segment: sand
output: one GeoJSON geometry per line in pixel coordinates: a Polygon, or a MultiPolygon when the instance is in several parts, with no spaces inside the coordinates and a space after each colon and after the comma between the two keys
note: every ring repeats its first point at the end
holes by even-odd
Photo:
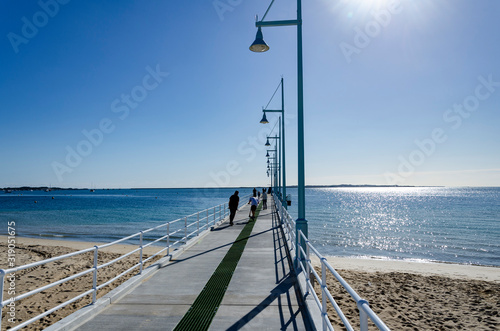
{"type": "MultiPolygon", "coordinates": [[[[89,274],[16,302],[14,323],[8,320],[8,307],[3,308],[2,323],[2,331],[15,326],[92,288],[92,274],[89,274]]],[[[41,286],[46,285],[56,280],[62,279],[92,267],[93,251],[84,254],[25,270],[16,273],[15,282],[16,295],[22,294],[41,286]]],[[[99,245],[103,243],[79,242],[73,241],[21,238],[17,237],[15,251],[16,265],[19,266],[99,245]]],[[[92,302],[89,295],[49,315],[30,325],[28,329],[33,330],[41,330],[92,302]]],[[[125,259],[106,268],[99,270],[98,275],[98,285],[103,283],[129,268],[138,261],[139,253],[135,253],[125,259]]],[[[98,256],[99,264],[109,261],[135,249],[138,246],[124,245],[115,245],[104,249],[98,256]]],[[[134,275],[138,273],[138,269],[134,269],[128,274],[99,291],[97,297],[101,297],[134,275]]],[[[7,238],[0,235],[0,268],[7,269],[7,238]]],[[[144,249],[144,257],[149,256],[162,248],[150,246],[144,249]]],[[[4,301],[13,296],[8,294],[8,282],[5,280],[4,301]]],[[[146,266],[154,263],[150,262],[146,266]]]]}
{"type": "MultiPolygon", "coordinates": [[[[422,263],[395,261],[337,258],[330,257],[326,259],[360,296],[368,301],[373,310],[391,330],[500,330],[500,268],[438,263],[422,263]]],[[[359,326],[358,310],[351,297],[339,284],[331,273],[327,271],[327,283],[333,296],[355,328],[359,326]]],[[[345,330],[340,324],[340,318],[330,318],[335,330],[345,330]]],[[[330,305],[328,314],[335,317],[335,312],[330,305]]],[[[370,330],[377,329],[374,325],[370,325],[370,330]]],[[[316,285],[316,292],[320,293],[320,288],[316,285]]]]}
{"type": "MultiPolygon", "coordinates": [[[[327,258],[332,265],[361,297],[369,301],[372,308],[392,330],[500,330],[500,268],[485,267],[462,265],[337,258],[327,258]]],[[[16,273],[16,291],[20,294],[44,284],[49,284],[48,280],[61,279],[89,267],[92,260],[91,252],[86,255],[52,263],[16,273]]],[[[88,289],[91,283],[91,276],[86,276],[77,281],[72,281],[20,301],[16,303],[16,321],[24,321],[88,289]]],[[[23,238],[17,237],[16,242],[16,264],[21,265],[91,247],[99,243],[23,238]]],[[[328,275],[328,282],[334,296],[346,315],[355,317],[350,319],[354,327],[358,326],[357,317],[357,310],[350,296],[337,286],[332,276],[328,275]]],[[[29,330],[41,330],[91,302],[91,298],[87,297],[44,318],[30,326],[29,330]]],[[[106,249],[106,253],[100,253],[99,261],[108,261],[135,248],[129,245],[118,245],[106,249]]],[[[98,283],[102,283],[112,275],[124,270],[133,264],[134,256],[117,266],[100,271],[98,283]]],[[[0,268],[5,268],[7,259],[7,238],[0,236],[0,268]]],[[[98,298],[117,286],[122,282],[116,282],[99,292],[98,298]]],[[[2,331],[12,325],[4,315],[2,322],[2,331]]],[[[332,319],[335,330],[342,330],[337,319],[332,319]]],[[[160,249],[153,247],[145,250],[145,254],[151,254],[160,249]]],[[[5,288],[4,299],[9,298],[5,288]]],[[[335,315],[331,307],[331,316],[335,315]]],[[[371,325],[370,330],[377,329],[371,325]]]]}

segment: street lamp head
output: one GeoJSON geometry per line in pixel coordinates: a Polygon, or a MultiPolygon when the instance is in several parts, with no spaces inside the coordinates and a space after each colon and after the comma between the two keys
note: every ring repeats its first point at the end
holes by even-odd
{"type": "Polygon", "coordinates": [[[268,124],[269,123],[266,117],[265,111],[264,113],[263,111],[263,116],[260,122],[260,123],[264,124],[268,124]]]}
{"type": "Polygon", "coordinates": [[[258,27],[258,29],[255,40],[249,48],[251,51],[256,52],[264,52],[268,50],[269,50],[269,46],[264,42],[262,33],[261,28],[262,27],[258,27]]]}
{"type": "Polygon", "coordinates": [[[267,151],[266,157],[270,157],[269,153],[267,151]]]}
{"type": "Polygon", "coordinates": [[[270,138],[267,138],[265,146],[270,146],[269,139],[270,138]]]}

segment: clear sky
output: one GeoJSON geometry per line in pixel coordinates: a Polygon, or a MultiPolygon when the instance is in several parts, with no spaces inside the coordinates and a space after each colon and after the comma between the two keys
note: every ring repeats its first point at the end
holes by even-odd
{"type": "MultiPolygon", "coordinates": [[[[252,53],[248,48],[255,38],[255,15],[263,16],[270,0],[112,1],[51,0],[31,1],[4,0],[0,5],[1,62],[0,71],[0,187],[28,185],[108,188],[153,187],[262,186],[267,184],[264,141],[278,119],[277,114],[267,114],[270,124],[260,125],[261,109],[267,104],[283,75],[285,83],[285,99],[288,185],[297,184],[297,76],[295,27],[264,27],[264,39],[271,48],[267,53],[252,53]]],[[[316,0],[303,2],[304,103],[306,184],[383,184],[469,186],[500,186],[500,19],[500,2],[496,0],[400,0],[316,0]]],[[[296,3],[290,0],[276,0],[265,20],[295,19],[296,3]]],[[[280,108],[280,97],[271,100],[269,108],[280,108]]]]}

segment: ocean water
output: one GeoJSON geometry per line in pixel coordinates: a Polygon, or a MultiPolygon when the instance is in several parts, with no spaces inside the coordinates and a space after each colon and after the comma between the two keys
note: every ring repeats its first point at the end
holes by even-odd
{"type": "MultiPolygon", "coordinates": [[[[306,188],[306,217],[309,227],[309,238],[322,254],[333,256],[403,260],[422,262],[432,261],[495,266],[500,266],[500,188],[306,188]]],[[[228,201],[229,196],[234,192],[234,188],[216,189],[148,189],[126,190],[70,190],[46,192],[26,192],[0,193],[0,224],[4,224],[0,234],[7,234],[7,223],[15,220],[17,236],[108,242],[228,201]]],[[[289,209],[292,216],[297,217],[297,188],[289,188],[287,194],[292,194],[292,205],[289,209]]],[[[252,193],[250,188],[239,188],[240,196],[247,196],[252,193]]]]}
{"type": "MultiPolygon", "coordinates": [[[[430,261],[495,266],[500,266],[500,188],[452,188],[420,187],[416,188],[312,188],[306,189],[306,217],[309,227],[309,239],[323,255],[337,256],[388,259],[426,262],[430,261]]],[[[289,212],[296,216],[296,204],[293,204],[289,212]]]]}
{"type": "MultiPolygon", "coordinates": [[[[110,242],[162,224],[226,202],[235,189],[134,189],[102,190],[96,189],[94,193],[87,190],[56,190],[48,192],[40,191],[16,191],[12,193],[0,193],[0,224],[6,224],[0,234],[6,234],[8,221],[15,221],[17,235],[25,237],[105,242],[110,242]]],[[[154,232],[146,234],[145,239],[150,239],[158,234],[154,232]]],[[[171,232],[176,229],[177,224],[171,228],[171,232]]],[[[251,190],[247,189],[249,195],[251,190]]]]}

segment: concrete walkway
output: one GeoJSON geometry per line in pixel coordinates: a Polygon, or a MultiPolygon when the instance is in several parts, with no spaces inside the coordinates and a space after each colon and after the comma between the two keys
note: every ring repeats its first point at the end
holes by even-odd
{"type": "MultiPolygon", "coordinates": [[[[288,257],[281,230],[277,225],[277,219],[271,208],[261,211],[221,303],[208,330],[310,330],[309,318],[298,299],[295,277],[290,272],[291,262],[288,257]]],[[[249,205],[245,205],[236,215],[234,226],[229,226],[228,221],[224,223],[168,264],[160,269],[117,302],[109,306],[76,330],[172,330],[186,313],[248,221],[249,205]]],[[[267,205],[273,205],[271,198],[267,205]]]]}

